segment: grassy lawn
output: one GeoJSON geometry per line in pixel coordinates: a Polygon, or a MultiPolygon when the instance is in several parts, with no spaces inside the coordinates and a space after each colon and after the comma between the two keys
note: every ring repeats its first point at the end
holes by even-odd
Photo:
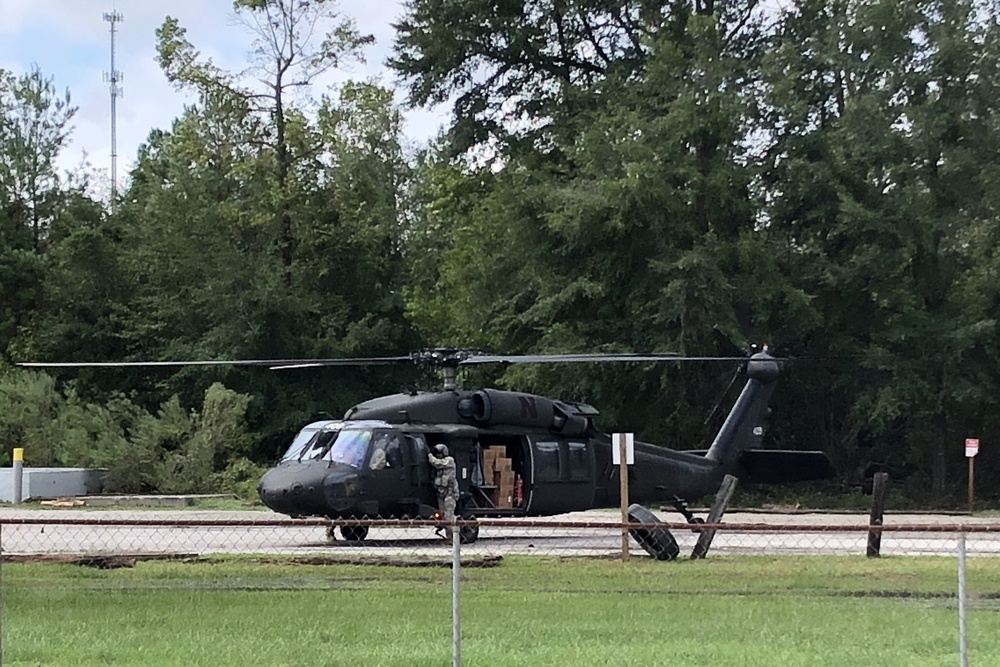
{"type": "MultiPolygon", "coordinates": [[[[499,567],[463,570],[462,606],[463,664],[468,666],[708,664],[726,666],[954,665],[957,661],[956,565],[954,559],[937,558],[743,557],[664,563],[636,558],[626,564],[614,561],[507,558],[499,567]]],[[[444,568],[394,568],[373,566],[270,564],[231,560],[196,564],[144,562],[132,569],[102,571],[67,565],[3,565],[3,664],[8,665],[268,665],[435,666],[451,664],[451,571],[444,568]]],[[[971,559],[969,566],[971,664],[1000,664],[1000,559],[971,559]]]]}

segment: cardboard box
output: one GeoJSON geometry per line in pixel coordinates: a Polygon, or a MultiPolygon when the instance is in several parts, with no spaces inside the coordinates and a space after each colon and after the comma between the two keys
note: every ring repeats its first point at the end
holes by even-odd
{"type": "Polygon", "coordinates": [[[482,450],[483,456],[484,471],[491,472],[497,469],[497,464],[498,460],[503,459],[504,449],[499,447],[494,448],[485,448],[482,450]]]}

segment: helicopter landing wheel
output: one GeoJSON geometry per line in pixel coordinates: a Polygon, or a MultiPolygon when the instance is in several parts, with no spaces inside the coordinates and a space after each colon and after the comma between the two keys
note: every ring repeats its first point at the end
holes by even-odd
{"type": "Polygon", "coordinates": [[[471,497],[466,496],[462,505],[459,516],[462,521],[475,522],[470,525],[459,527],[459,536],[460,544],[471,544],[477,541],[479,537],[479,523],[476,521],[475,512],[477,505],[471,497]]]}
{"type": "Polygon", "coordinates": [[[347,525],[339,527],[341,534],[344,540],[351,542],[359,542],[364,540],[367,536],[369,529],[367,526],[356,526],[347,525]]]}
{"type": "MultiPolygon", "coordinates": [[[[477,522],[474,525],[462,526],[459,529],[459,540],[461,544],[471,544],[477,541],[479,537],[479,526],[477,522]]],[[[475,520],[475,517],[463,517],[463,520],[475,520]]]]}

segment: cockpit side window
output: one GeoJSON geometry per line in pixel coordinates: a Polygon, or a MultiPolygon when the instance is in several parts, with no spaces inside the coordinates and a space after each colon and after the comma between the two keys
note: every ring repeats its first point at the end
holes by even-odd
{"type": "Polygon", "coordinates": [[[296,436],[292,443],[281,458],[281,461],[299,460],[310,441],[316,434],[316,430],[312,429],[302,429],[296,436]]]}
{"type": "Polygon", "coordinates": [[[367,454],[372,434],[370,430],[345,430],[339,432],[339,435],[322,457],[324,460],[346,464],[359,469],[362,465],[367,454]]]}
{"type": "Polygon", "coordinates": [[[401,446],[402,436],[397,432],[393,431],[377,431],[374,436],[369,466],[373,471],[388,468],[403,468],[403,461],[401,446]]]}
{"type": "Polygon", "coordinates": [[[387,458],[389,467],[398,468],[403,468],[402,437],[398,434],[394,434],[390,439],[386,449],[387,458]]]}

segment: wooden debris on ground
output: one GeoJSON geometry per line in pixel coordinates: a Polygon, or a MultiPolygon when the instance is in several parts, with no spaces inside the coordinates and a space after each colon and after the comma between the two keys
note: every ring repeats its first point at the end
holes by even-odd
{"type": "Polygon", "coordinates": [[[84,500],[76,498],[60,498],[52,500],[44,500],[40,502],[40,505],[50,507],[68,508],[84,506],[86,504],[84,500]]]}

